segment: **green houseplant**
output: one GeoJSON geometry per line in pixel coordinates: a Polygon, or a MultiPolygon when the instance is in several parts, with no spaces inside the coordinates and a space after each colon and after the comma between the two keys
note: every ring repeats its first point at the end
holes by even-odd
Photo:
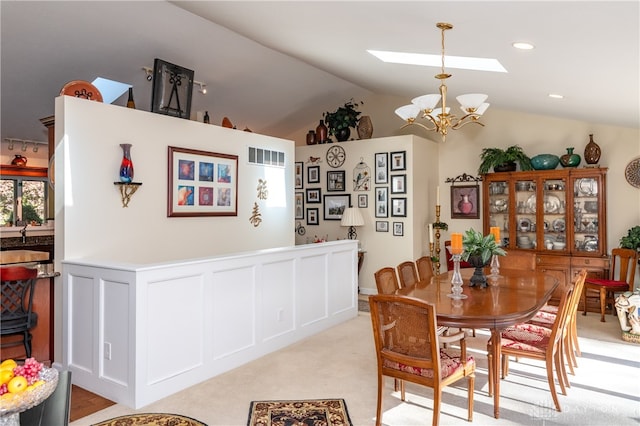
{"type": "Polygon", "coordinates": [[[476,286],[483,287],[487,287],[487,279],[482,268],[486,266],[493,255],[498,255],[503,256],[507,253],[496,243],[494,235],[490,234],[485,236],[480,232],[470,228],[463,236],[462,241],[463,251],[461,259],[467,261],[476,268],[473,275],[470,279],[470,287],[476,286]]]}
{"type": "Polygon", "coordinates": [[[329,130],[329,135],[335,136],[338,141],[347,141],[350,135],[350,128],[355,128],[358,122],[361,112],[357,110],[358,106],[363,104],[363,101],[358,102],[351,99],[342,106],[333,112],[325,112],[323,115],[325,122],[329,130]]]}
{"type": "MultiPolygon", "coordinates": [[[[628,230],[627,235],[622,237],[620,241],[620,248],[626,248],[635,250],[640,253],[640,226],[634,226],[628,230]]],[[[640,264],[640,259],[638,261],[640,264]]]]}
{"type": "Polygon", "coordinates": [[[494,148],[484,148],[480,154],[481,163],[478,169],[478,174],[486,174],[493,167],[494,171],[515,171],[517,162],[520,166],[520,169],[524,171],[532,170],[531,159],[526,155],[521,147],[517,145],[512,145],[506,149],[494,148]],[[503,168],[503,165],[509,165],[510,167],[503,168]]]}

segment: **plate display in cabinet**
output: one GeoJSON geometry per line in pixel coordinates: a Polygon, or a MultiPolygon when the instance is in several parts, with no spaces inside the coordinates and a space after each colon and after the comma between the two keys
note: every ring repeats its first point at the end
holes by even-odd
{"type": "Polygon", "coordinates": [[[584,178],[576,180],[576,184],[577,190],[577,194],[584,196],[596,196],[598,193],[598,184],[596,179],[592,178],[584,178]]]}

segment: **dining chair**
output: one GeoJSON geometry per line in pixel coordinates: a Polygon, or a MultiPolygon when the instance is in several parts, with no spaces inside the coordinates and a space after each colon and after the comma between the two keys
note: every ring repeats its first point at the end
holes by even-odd
{"type": "Polygon", "coordinates": [[[598,278],[586,278],[583,300],[584,304],[584,310],[583,315],[587,315],[587,300],[591,294],[595,293],[594,299],[599,297],[601,318],[601,322],[605,322],[605,312],[607,301],[611,305],[614,316],[616,312],[614,305],[614,294],[617,292],[633,291],[634,287],[635,274],[635,270],[638,259],[638,252],[632,249],[620,248],[614,248],[611,253],[611,263],[609,271],[609,277],[604,279],[598,278]]]}
{"type": "Polygon", "coordinates": [[[434,399],[432,425],[438,425],[443,388],[466,377],[468,389],[468,421],[472,421],[475,374],[475,359],[467,355],[466,348],[465,333],[461,332],[448,336],[439,336],[437,331],[435,305],[411,297],[396,295],[371,295],[369,299],[377,360],[377,376],[378,386],[376,420],[376,425],[382,425],[382,399],[384,376],[402,380],[401,400],[405,401],[404,381],[406,381],[433,388],[434,399]],[[449,343],[459,342],[459,350],[440,348],[439,343],[445,341],[449,343]]]}
{"type": "Polygon", "coordinates": [[[6,342],[1,345],[3,347],[14,346],[23,344],[26,352],[26,359],[31,357],[32,347],[31,343],[32,337],[31,331],[37,324],[37,315],[33,310],[33,303],[35,286],[37,275],[37,270],[18,266],[0,268],[1,296],[0,331],[0,336],[18,335],[22,335],[22,340],[6,342]]]}
{"type": "Polygon", "coordinates": [[[400,288],[397,278],[396,271],[393,267],[383,267],[374,273],[375,280],[378,294],[392,294],[400,288]]]}
{"type": "Polygon", "coordinates": [[[426,281],[431,279],[434,275],[433,264],[429,256],[422,256],[415,261],[416,266],[418,274],[419,281],[426,281]]]}
{"type": "MultiPolygon", "coordinates": [[[[519,324],[507,328],[501,332],[501,349],[502,357],[501,362],[502,380],[508,375],[509,361],[509,356],[519,357],[541,360],[545,362],[548,383],[556,410],[560,412],[561,408],[556,391],[554,373],[558,380],[562,394],[566,396],[566,389],[565,385],[568,381],[564,367],[562,348],[564,332],[567,322],[567,318],[571,304],[571,298],[574,292],[574,287],[571,283],[562,290],[558,313],[551,329],[530,324],[519,324]]],[[[489,342],[488,353],[492,353],[491,348],[489,342]]],[[[492,371],[488,371],[491,378],[492,371]]],[[[491,370],[491,361],[488,366],[491,370]]],[[[490,395],[493,389],[489,389],[490,395]]]]}
{"type": "Polygon", "coordinates": [[[418,275],[416,269],[415,263],[412,261],[406,261],[401,263],[396,267],[399,279],[400,287],[407,287],[413,285],[418,282],[418,275]]]}
{"type": "Polygon", "coordinates": [[[38,405],[20,413],[20,426],[66,426],[69,424],[70,412],[71,390],[71,370],[59,371],[57,387],[50,396],[38,405]]]}
{"type": "MultiPolygon", "coordinates": [[[[569,368],[571,374],[575,375],[574,367],[577,367],[577,360],[576,356],[580,356],[577,329],[577,316],[578,308],[588,271],[584,269],[579,272],[574,281],[574,289],[571,297],[567,322],[564,332],[562,349],[564,358],[569,368]]],[[[557,308],[554,313],[546,309],[542,309],[527,323],[551,329],[556,318],[557,314],[557,308]]],[[[567,379],[566,385],[570,388],[570,384],[567,379]]]]}

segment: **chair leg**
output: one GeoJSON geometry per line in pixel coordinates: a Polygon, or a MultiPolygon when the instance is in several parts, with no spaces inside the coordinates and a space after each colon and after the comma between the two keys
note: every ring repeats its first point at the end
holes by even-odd
{"type": "Polygon", "coordinates": [[[556,366],[556,372],[561,389],[563,395],[566,395],[566,387],[570,387],[570,384],[566,370],[564,360],[564,353],[563,342],[561,342],[558,351],[554,355],[554,359],[556,366]]]}
{"type": "MultiPolygon", "coordinates": [[[[553,359],[547,359],[546,361],[547,377],[550,389],[555,406],[557,411],[561,412],[561,410],[556,390],[554,376],[553,359]]],[[[562,383],[560,378],[559,381],[562,383]]]]}
{"type": "MultiPolygon", "coordinates": [[[[581,351],[579,345],[577,330],[577,315],[574,315],[571,325],[572,336],[573,346],[576,356],[581,357],[581,351]]],[[[577,361],[576,359],[576,365],[575,365],[577,368],[577,361]]]]}
{"type": "Polygon", "coordinates": [[[489,396],[493,396],[493,392],[492,369],[493,371],[492,364],[492,357],[491,353],[487,353],[488,367],[488,392],[489,396]]]}
{"type": "Polygon", "coordinates": [[[432,423],[433,426],[438,426],[439,422],[439,418],[441,405],[441,397],[442,389],[438,386],[437,385],[435,389],[434,387],[434,395],[432,423]]]}
{"type": "Polygon", "coordinates": [[[376,426],[381,426],[382,408],[382,397],[383,379],[381,374],[378,374],[378,390],[377,401],[376,422],[376,426]]]}
{"type": "Polygon", "coordinates": [[[605,315],[606,295],[606,288],[601,286],[600,291],[600,304],[601,318],[601,322],[605,322],[605,315]]]}
{"type": "Polygon", "coordinates": [[[473,421],[474,397],[475,377],[475,373],[471,373],[468,377],[468,421],[471,422],[473,421]]]}
{"type": "Polygon", "coordinates": [[[405,382],[404,380],[400,380],[400,384],[401,400],[404,401],[405,401],[405,382]]]}

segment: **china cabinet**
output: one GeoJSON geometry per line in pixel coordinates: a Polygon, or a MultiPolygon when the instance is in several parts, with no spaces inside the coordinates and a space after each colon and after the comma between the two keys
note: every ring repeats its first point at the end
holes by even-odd
{"type": "Polygon", "coordinates": [[[555,275],[564,283],[570,282],[581,269],[586,268],[591,277],[605,277],[608,271],[608,262],[606,242],[606,168],[566,168],[568,169],[492,173],[484,175],[483,196],[483,225],[485,234],[489,233],[489,229],[496,226],[500,228],[503,247],[509,250],[535,251],[537,267],[555,275]]]}

